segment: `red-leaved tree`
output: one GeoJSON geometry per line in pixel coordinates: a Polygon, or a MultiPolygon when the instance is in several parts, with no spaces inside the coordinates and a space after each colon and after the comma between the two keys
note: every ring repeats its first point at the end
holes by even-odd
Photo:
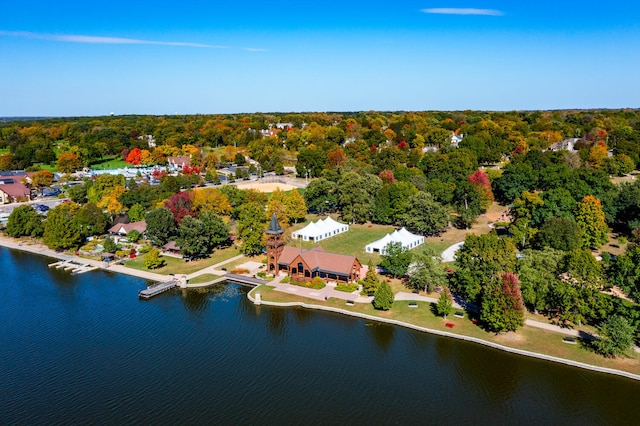
{"type": "Polygon", "coordinates": [[[141,152],[140,148],[135,148],[129,152],[126,158],[126,163],[134,165],[138,165],[141,164],[142,158],[141,152]]]}
{"type": "Polygon", "coordinates": [[[183,218],[188,215],[194,216],[195,212],[193,210],[193,194],[190,190],[186,192],[179,192],[171,196],[163,205],[170,210],[174,217],[176,224],[179,225],[183,218]]]}
{"type": "Polygon", "coordinates": [[[383,170],[379,173],[378,177],[382,180],[384,184],[392,184],[395,182],[395,178],[393,172],[390,170],[383,170]]]}
{"type": "Polygon", "coordinates": [[[481,210],[486,211],[491,203],[494,201],[494,196],[492,191],[490,182],[487,174],[481,170],[478,170],[468,177],[468,181],[478,188],[479,188],[482,198],[480,204],[481,210]]]}

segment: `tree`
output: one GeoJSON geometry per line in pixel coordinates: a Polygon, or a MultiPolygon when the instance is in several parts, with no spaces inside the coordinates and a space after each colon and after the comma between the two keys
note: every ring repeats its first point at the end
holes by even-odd
{"type": "Polygon", "coordinates": [[[65,153],[59,155],[56,166],[59,171],[63,173],[72,173],[83,166],[78,156],[75,153],[69,152],[65,153]]]}
{"type": "Polygon", "coordinates": [[[379,285],[374,294],[373,305],[375,309],[384,310],[388,310],[392,307],[394,300],[394,295],[392,290],[389,284],[385,280],[381,280],[379,285]]]}
{"type": "Polygon", "coordinates": [[[99,207],[106,209],[109,214],[111,214],[112,218],[121,213],[124,209],[124,207],[120,201],[118,200],[121,195],[127,192],[127,189],[123,186],[118,185],[110,190],[108,193],[103,193],[103,198],[95,204],[99,207]]]}
{"type": "Polygon", "coordinates": [[[143,220],[144,220],[145,213],[146,213],[144,208],[142,205],[135,203],[137,204],[132,205],[128,211],[127,214],[128,217],[131,222],[137,222],[143,220]]]}
{"type": "Polygon", "coordinates": [[[79,210],[79,206],[74,203],[65,203],[55,207],[49,211],[44,226],[43,243],[53,250],[75,248],[79,246],[82,240],[82,235],[75,217],[79,210]]]}
{"type": "Polygon", "coordinates": [[[523,257],[517,261],[517,272],[520,280],[521,292],[525,306],[532,311],[545,310],[556,306],[550,306],[550,294],[552,290],[559,282],[557,276],[560,263],[565,253],[546,247],[542,250],[533,250],[529,249],[522,252],[523,257]]]}
{"type": "Polygon", "coordinates": [[[144,264],[147,269],[156,269],[161,267],[165,265],[165,261],[160,254],[159,250],[154,248],[147,253],[144,258],[144,264]]]}
{"type": "Polygon", "coordinates": [[[447,314],[448,316],[453,310],[453,299],[448,287],[444,287],[440,294],[437,302],[435,306],[435,309],[438,315],[442,315],[446,321],[447,314]]]}
{"type": "Polygon", "coordinates": [[[32,185],[36,187],[41,190],[42,188],[50,186],[53,182],[54,176],[52,172],[45,170],[39,170],[31,176],[32,185]]]}
{"type": "Polygon", "coordinates": [[[440,256],[436,256],[432,248],[427,248],[421,253],[413,256],[413,262],[408,270],[409,278],[408,283],[409,287],[416,289],[424,289],[425,292],[430,293],[437,287],[444,287],[447,282],[447,275],[445,270],[442,265],[440,256]]]}
{"type": "Polygon", "coordinates": [[[400,242],[391,242],[385,247],[380,266],[391,273],[395,277],[402,277],[406,274],[412,259],[412,255],[410,251],[405,249],[400,242]]]}
{"type": "Polygon", "coordinates": [[[152,210],[145,215],[145,219],[147,226],[146,232],[147,236],[155,245],[162,246],[176,234],[176,227],[174,217],[170,210],[164,207],[152,210]]]}
{"type": "Polygon", "coordinates": [[[108,216],[94,203],[86,203],[80,207],[75,217],[75,220],[83,237],[105,234],[108,226],[108,216]]]}
{"type": "Polygon", "coordinates": [[[304,198],[306,205],[310,212],[317,212],[321,214],[328,210],[332,210],[338,206],[337,184],[324,178],[319,178],[311,181],[307,186],[304,194],[304,198]]]}
{"type": "Polygon", "coordinates": [[[492,281],[484,288],[482,298],[480,320],[485,323],[488,329],[495,332],[514,331],[519,327],[524,325],[524,307],[520,290],[518,277],[514,273],[506,272],[492,281]]]}
{"type": "Polygon", "coordinates": [[[490,204],[494,201],[494,197],[493,193],[491,189],[491,184],[487,174],[481,170],[478,170],[472,174],[467,180],[478,188],[480,189],[481,197],[480,208],[483,212],[487,210],[490,204]]]}
{"type": "Polygon", "coordinates": [[[103,252],[110,253],[114,253],[117,249],[117,245],[111,237],[106,237],[103,243],[103,252]]]}
{"type": "Polygon", "coordinates": [[[175,194],[171,195],[164,205],[173,215],[176,224],[179,225],[181,221],[184,217],[193,213],[193,192],[189,191],[185,192],[179,192],[175,194]]]}
{"type": "Polygon", "coordinates": [[[585,249],[577,249],[566,253],[559,265],[564,280],[574,286],[579,287],[590,288],[596,290],[601,290],[605,284],[604,278],[604,272],[602,264],[593,256],[589,250],[585,249]]]}
{"type": "Polygon", "coordinates": [[[242,205],[239,209],[239,216],[236,223],[238,234],[242,242],[242,250],[244,254],[254,255],[262,252],[265,246],[264,241],[264,232],[266,228],[266,222],[263,208],[259,205],[255,203],[249,203],[242,205]]]}
{"type": "Polygon", "coordinates": [[[125,160],[128,164],[136,165],[140,165],[142,160],[141,149],[139,148],[133,148],[128,154],[125,160]]]}
{"type": "Polygon", "coordinates": [[[231,212],[231,205],[228,198],[219,190],[215,188],[200,188],[193,191],[193,203],[192,207],[195,212],[211,212],[220,215],[229,215],[231,212]]]}
{"type": "Polygon", "coordinates": [[[606,356],[611,357],[622,356],[632,348],[634,337],[634,329],[627,319],[619,315],[615,315],[606,320],[598,329],[600,337],[592,342],[597,351],[606,356]]]}
{"type": "Polygon", "coordinates": [[[583,248],[598,247],[608,241],[608,235],[609,229],[605,221],[605,215],[600,200],[590,195],[584,197],[582,201],[578,203],[575,215],[576,221],[582,232],[583,248]]]}
{"type": "Polygon", "coordinates": [[[284,202],[285,202],[287,216],[296,223],[300,220],[305,219],[307,212],[307,208],[303,197],[298,190],[294,189],[295,190],[290,191],[284,202]]]}
{"type": "Polygon", "coordinates": [[[409,197],[406,204],[405,213],[400,216],[399,220],[401,224],[411,231],[426,236],[438,235],[447,229],[449,221],[449,214],[447,209],[435,200],[430,194],[424,192],[420,192],[409,197]]]}
{"type": "Polygon", "coordinates": [[[378,277],[375,271],[375,269],[371,260],[369,260],[367,273],[366,273],[365,277],[362,282],[363,288],[363,292],[369,295],[375,292],[378,287],[379,283],[378,277]]]}
{"type": "Polygon", "coordinates": [[[185,216],[180,223],[178,229],[178,236],[175,242],[180,246],[182,254],[188,259],[206,257],[210,254],[212,247],[207,230],[204,223],[200,220],[191,216],[185,216]]]}
{"type": "Polygon", "coordinates": [[[607,274],[611,283],[619,287],[629,294],[636,302],[640,301],[640,246],[636,244],[631,244],[627,249],[625,253],[615,259],[611,267],[607,269],[607,274]]]}
{"type": "Polygon", "coordinates": [[[570,219],[554,217],[546,221],[535,238],[534,246],[541,248],[544,247],[550,247],[557,250],[570,251],[582,247],[581,231],[579,227],[574,221],[570,219]]]}
{"type": "Polygon", "coordinates": [[[6,234],[15,238],[23,236],[39,237],[43,235],[44,229],[41,216],[29,205],[22,205],[13,209],[13,210],[9,216],[5,231],[6,234]]]}

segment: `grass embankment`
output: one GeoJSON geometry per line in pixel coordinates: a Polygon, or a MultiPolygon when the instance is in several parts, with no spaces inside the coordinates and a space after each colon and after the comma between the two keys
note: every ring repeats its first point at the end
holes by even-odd
{"type": "Polygon", "coordinates": [[[188,284],[200,284],[210,282],[220,278],[218,275],[205,273],[188,280],[188,284]]]}
{"type": "Polygon", "coordinates": [[[306,299],[296,295],[275,291],[273,286],[263,285],[254,290],[260,292],[263,301],[269,301],[285,303],[290,302],[301,302],[309,304],[332,307],[360,314],[364,314],[384,319],[390,319],[426,328],[479,339],[512,348],[553,356],[596,366],[624,371],[636,374],[640,374],[640,355],[634,352],[629,354],[627,358],[605,358],[597,354],[580,344],[568,344],[562,342],[564,335],[554,332],[528,326],[524,326],[517,331],[498,335],[485,331],[472,321],[465,311],[464,318],[459,318],[453,315],[449,315],[446,321],[433,313],[431,303],[417,301],[417,307],[409,307],[409,301],[397,301],[389,311],[376,311],[371,304],[363,304],[357,303],[353,306],[346,305],[345,301],[341,299],[330,298],[326,301],[306,299]],[[446,323],[455,324],[452,328],[446,327],[446,323]]]}
{"type": "Polygon", "coordinates": [[[200,259],[186,262],[182,259],[169,256],[162,256],[166,263],[163,267],[152,270],[147,269],[144,264],[144,256],[139,256],[133,259],[125,260],[124,265],[133,269],[145,271],[150,271],[161,274],[185,274],[187,275],[216,264],[222,262],[242,253],[235,247],[230,247],[221,250],[217,250],[206,259],[200,259]]]}
{"type": "Polygon", "coordinates": [[[123,168],[131,166],[131,165],[127,163],[119,156],[110,157],[110,158],[106,157],[98,162],[91,164],[90,168],[97,170],[103,170],[116,169],[123,168]]]}

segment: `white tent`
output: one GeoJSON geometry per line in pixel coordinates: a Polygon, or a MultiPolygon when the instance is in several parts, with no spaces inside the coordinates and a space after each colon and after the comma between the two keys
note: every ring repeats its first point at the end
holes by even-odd
{"type": "Polygon", "coordinates": [[[369,244],[365,247],[365,251],[369,253],[377,252],[383,255],[386,254],[386,247],[391,243],[399,242],[405,250],[410,250],[424,243],[424,237],[419,235],[415,235],[411,233],[404,228],[402,228],[384,236],[383,238],[369,244]]]}
{"type": "Polygon", "coordinates": [[[304,241],[311,241],[316,242],[330,237],[348,231],[349,226],[338,222],[329,217],[325,219],[312,222],[303,228],[292,233],[292,238],[296,239],[300,238],[304,241]]]}

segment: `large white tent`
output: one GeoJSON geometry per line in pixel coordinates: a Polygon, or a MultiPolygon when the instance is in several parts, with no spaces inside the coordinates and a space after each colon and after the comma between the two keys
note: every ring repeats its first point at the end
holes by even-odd
{"type": "Polygon", "coordinates": [[[413,234],[402,227],[400,230],[396,230],[392,233],[386,235],[382,238],[365,246],[365,251],[369,253],[377,252],[383,255],[386,254],[386,247],[391,243],[399,242],[405,250],[410,250],[424,243],[425,238],[422,236],[413,234]]]}
{"type": "Polygon", "coordinates": [[[349,226],[338,222],[329,217],[325,219],[312,222],[303,228],[292,233],[292,238],[296,239],[300,238],[304,241],[311,241],[316,242],[336,235],[348,231],[349,226]]]}

